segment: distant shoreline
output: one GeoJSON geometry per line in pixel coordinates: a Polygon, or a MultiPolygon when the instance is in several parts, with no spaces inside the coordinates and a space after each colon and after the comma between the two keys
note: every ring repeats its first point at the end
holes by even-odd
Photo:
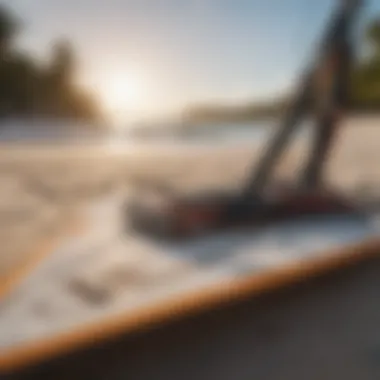
{"type": "MultiPolygon", "coordinates": [[[[239,124],[241,125],[251,123],[258,123],[263,122],[267,123],[281,120],[281,117],[284,115],[285,111],[281,112],[275,113],[267,115],[263,115],[247,117],[225,117],[224,115],[220,115],[216,114],[213,116],[208,115],[207,117],[195,116],[197,117],[184,117],[183,120],[184,125],[188,126],[195,125],[205,124],[209,126],[214,124],[216,128],[217,125],[224,126],[230,124],[239,124]]],[[[356,110],[347,112],[346,117],[351,118],[376,118],[380,117],[380,106],[379,109],[374,111],[360,110],[356,110]]]]}

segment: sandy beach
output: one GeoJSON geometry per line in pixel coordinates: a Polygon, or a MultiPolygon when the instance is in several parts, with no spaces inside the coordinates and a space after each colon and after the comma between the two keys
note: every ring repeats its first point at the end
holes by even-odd
{"type": "MultiPolygon", "coordinates": [[[[20,143],[4,144],[0,147],[0,218],[2,246],[1,253],[0,278],[18,265],[30,248],[43,238],[59,229],[67,216],[80,211],[81,207],[101,195],[126,188],[133,182],[154,180],[167,183],[174,187],[187,191],[203,188],[211,188],[222,187],[227,188],[238,187],[246,177],[251,164],[256,161],[262,148],[253,142],[249,143],[207,147],[175,147],[163,148],[159,146],[145,145],[133,150],[113,149],[109,147],[89,146],[85,147],[62,145],[24,144],[20,143]]],[[[340,131],[339,142],[331,157],[328,169],[328,175],[331,182],[348,192],[366,188],[380,189],[380,119],[372,117],[349,119],[340,131]]],[[[299,144],[294,146],[281,162],[277,173],[282,177],[292,177],[304,157],[306,145],[299,144]]]]}
{"type": "MultiPolygon", "coordinates": [[[[332,217],[273,226],[267,229],[223,235],[182,245],[158,244],[143,238],[127,228],[121,206],[130,194],[131,184],[141,181],[162,181],[185,191],[208,188],[231,188],[240,186],[250,166],[259,156],[260,147],[254,142],[235,143],[198,145],[184,143],[172,144],[144,144],[122,147],[97,146],[39,145],[21,144],[5,146],[0,150],[1,184],[2,199],[0,206],[3,243],[0,260],[0,280],[7,284],[0,286],[0,346],[9,349],[28,342],[34,342],[118,315],[134,315],[162,302],[173,302],[177,299],[209,287],[228,286],[246,278],[288,269],[306,262],[314,269],[314,262],[338,258],[332,250],[378,236],[380,226],[377,212],[372,212],[365,218],[332,217]],[[61,234],[66,227],[79,228],[79,233],[71,239],[61,234]],[[56,234],[62,237],[54,246],[41,247],[46,240],[54,242],[56,234]],[[32,267],[28,267],[29,260],[34,261],[32,267]],[[26,271],[16,276],[26,266],[26,271]],[[16,280],[9,279],[10,272],[16,280]]],[[[348,192],[364,191],[364,185],[376,192],[380,187],[380,173],[378,167],[380,132],[376,119],[350,120],[342,131],[340,144],[331,159],[328,176],[335,185],[348,192]]],[[[300,142],[289,153],[278,168],[278,176],[288,177],[294,174],[306,149],[300,142]]]]}

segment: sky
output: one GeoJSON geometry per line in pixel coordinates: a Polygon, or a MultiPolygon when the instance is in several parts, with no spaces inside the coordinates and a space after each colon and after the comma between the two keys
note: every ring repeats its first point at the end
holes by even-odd
{"type": "MultiPolygon", "coordinates": [[[[44,59],[48,56],[52,42],[59,37],[68,37],[78,52],[80,82],[95,92],[110,107],[130,109],[131,112],[156,114],[175,111],[191,104],[220,102],[225,103],[236,103],[269,97],[286,90],[294,81],[312,51],[312,44],[318,37],[335,4],[335,0],[0,0],[0,4],[6,4],[22,18],[24,29],[18,40],[19,45],[44,59]]],[[[374,0],[366,7],[366,15],[380,12],[380,1],[374,0]]]]}

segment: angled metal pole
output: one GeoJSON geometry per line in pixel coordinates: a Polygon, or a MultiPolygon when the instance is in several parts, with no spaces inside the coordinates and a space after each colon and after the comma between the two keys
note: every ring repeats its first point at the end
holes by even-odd
{"type": "MultiPolygon", "coordinates": [[[[304,118],[307,111],[310,106],[310,101],[312,98],[316,74],[318,70],[326,61],[326,57],[329,57],[336,44],[341,41],[343,32],[347,30],[351,23],[353,16],[356,14],[361,2],[360,0],[340,0],[340,3],[333,15],[325,34],[323,36],[313,65],[306,72],[303,78],[293,105],[285,116],[285,119],[280,127],[275,133],[259,162],[243,191],[244,195],[248,196],[260,193],[266,185],[278,160],[296,129],[298,123],[304,118]]],[[[329,140],[326,126],[325,130],[324,139],[329,140]]],[[[310,160],[309,167],[315,166],[310,162],[315,160],[310,160]]],[[[318,145],[325,145],[323,142],[318,145]]],[[[316,157],[317,153],[311,156],[316,157]]]]}
{"type": "Polygon", "coordinates": [[[337,26],[332,42],[331,49],[316,76],[316,89],[315,93],[316,103],[316,123],[314,130],[316,139],[301,177],[301,185],[308,188],[312,188],[317,187],[322,184],[325,165],[335,137],[339,123],[344,113],[348,107],[350,74],[353,57],[353,38],[352,34],[354,25],[360,9],[362,5],[362,1],[347,0],[343,2],[343,9],[341,22],[337,26]]]}

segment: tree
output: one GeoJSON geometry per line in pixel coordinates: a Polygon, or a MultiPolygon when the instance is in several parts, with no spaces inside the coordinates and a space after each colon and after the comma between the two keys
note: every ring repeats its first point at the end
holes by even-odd
{"type": "Polygon", "coordinates": [[[52,50],[52,55],[50,67],[50,71],[52,76],[58,83],[58,84],[69,83],[73,80],[74,72],[76,65],[76,59],[74,49],[69,41],[65,39],[60,39],[53,45],[52,50]]]}
{"type": "Polygon", "coordinates": [[[371,50],[370,55],[360,62],[358,64],[354,70],[352,76],[351,88],[352,92],[352,101],[355,108],[366,110],[380,110],[380,19],[375,17],[368,25],[365,35],[365,39],[371,50]]]}
{"type": "Polygon", "coordinates": [[[18,23],[15,18],[11,13],[11,12],[4,7],[0,5],[0,57],[3,59],[4,56],[8,51],[12,41],[17,32],[19,27],[18,23]]]}
{"type": "Polygon", "coordinates": [[[92,120],[96,119],[98,115],[98,108],[93,98],[89,94],[85,93],[75,85],[74,79],[77,63],[76,54],[71,42],[65,39],[59,39],[53,46],[51,54],[51,61],[45,77],[45,84],[44,88],[46,101],[49,105],[49,112],[55,116],[60,117],[66,117],[71,119],[92,120]]]}
{"type": "Polygon", "coordinates": [[[0,116],[19,116],[26,117],[33,116],[78,119],[93,121],[99,117],[98,108],[93,98],[79,89],[75,84],[74,77],[76,66],[76,54],[70,42],[65,39],[58,40],[53,46],[50,64],[46,67],[39,64],[30,56],[17,50],[13,44],[14,37],[19,29],[19,25],[14,16],[4,7],[0,7],[0,116]]]}
{"type": "Polygon", "coordinates": [[[366,32],[366,38],[369,44],[372,49],[372,53],[377,56],[380,52],[380,19],[374,19],[369,25],[366,32]]]}

